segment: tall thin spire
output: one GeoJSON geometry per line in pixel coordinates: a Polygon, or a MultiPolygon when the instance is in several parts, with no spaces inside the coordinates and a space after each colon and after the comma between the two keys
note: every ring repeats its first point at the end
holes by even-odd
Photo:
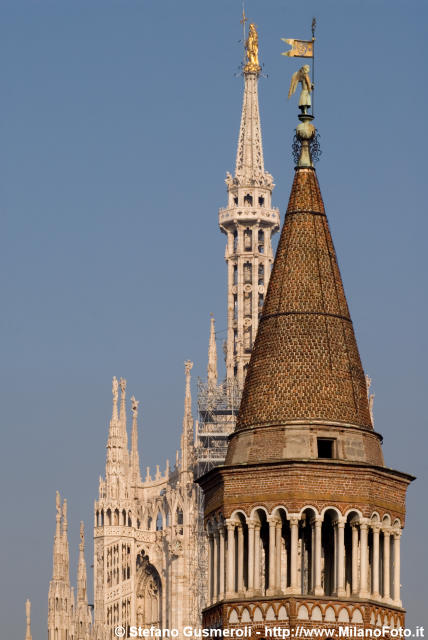
{"type": "Polygon", "coordinates": [[[258,94],[258,81],[261,69],[258,58],[258,37],[255,25],[250,23],[249,35],[246,41],[246,63],[243,70],[244,82],[244,93],[236,159],[235,175],[227,174],[228,207],[219,211],[219,224],[221,231],[228,235],[225,257],[228,267],[228,299],[227,306],[228,322],[226,352],[226,375],[228,383],[237,385],[239,391],[242,387],[257,329],[259,315],[269,279],[273,257],[271,237],[279,228],[279,211],[271,207],[271,198],[274,185],[272,176],[265,170],[264,165],[258,94]]]}
{"type": "Polygon", "coordinates": [[[113,401],[112,416],[111,421],[117,423],[118,419],[118,382],[116,376],[114,376],[112,382],[112,393],[113,401]]]}
{"type": "Polygon", "coordinates": [[[131,477],[132,485],[135,486],[141,483],[140,464],[138,446],[138,414],[139,400],[138,402],[133,395],[131,398],[133,420],[132,425],[131,448],[131,477]]]}
{"type": "Polygon", "coordinates": [[[217,385],[218,380],[217,361],[217,351],[215,331],[215,320],[213,315],[211,316],[210,327],[209,345],[208,354],[208,362],[207,373],[208,387],[209,391],[214,390],[217,385]]]}
{"type": "Polygon", "coordinates": [[[63,552],[63,540],[61,532],[61,519],[62,513],[60,493],[56,490],[56,527],[54,539],[53,554],[53,567],[52,580],[59,580],[63,579],[64,575],[63,552]]]}
{"type": "Polygon", "coordinates": [[[248,61],[244,68],[244,94],[235,170],[235,176],[248,183],[257,178],[265,181],[265,176],[261,129],[260,121],[258,95],[258,80],[261,68],[258,61],[258,36],[255,25],[251,22],[246,43],[246,53],[248,61]]]}
{"type": "Polygon", "coordinates": [[[64,499],[63,506],[63,521],[62,532],[63,546],[64,568],[64,577],[65,581],[69,584],[69,554],[68,531],[68,520],[67,511],[68,507],[67,503],[67,499],[64,499]]]}
{"type": "Polygon", "coordinates": [[[31,603],[29,599],[27,599],[26,604],[26,631],[25,640],[32,640],[31,627],[31,603]]]}
{"type": "Polygon", "coordinates": [[[126,422],[126,381],[121,378],[120,381],[121,397],[120,406],[120,412],[118,416],[119,381],[114,376],[112,384],[113,405],[112,416],[110,422],[107,444],[106,469],[106,490],[110,497],[118,498],[118,489],[121,485],[119,478],[123,479],[128,475],[129,456],[127,443],[126,422]]]}
{"type": "Polygon", "coordinates": [[[81,521],[80,526],[79,560],[78,564],[77,581],[77,595],[76,618],[76,627],[78,631],[78,640],[89,640],[90,634],[90,629],[92,618],[88,604],[87,593],[87,577],[85,557],[84,553],[85,548],[84,525],[81,521]]]}
{"type": "Polygon", "coordinates": [[[77,599],[78,603],[85,603],[87,606],[87,578],[85,557],[84,553],[85,549],[84,526],[84,522],[80,522],[80,533],[79,556],[78,568],[77,581],[77,599]]]}
{"type": "Polygon", "coordinates": [[[127,422],[126,411],[126,389],[127,383],[125,378],[121,378],[119,384],[121,390],[120,409],[120,413],[119,420],[121,424],[121,434],[123,439],[123,443],[124,449],[127,453],[128,449],[127,422]]]}
{"type": "Polygon", "coordinates": [[[52,580],[50,581],[49,592],[48,623],[49,637],[53,637],[56,629],[61,634],[65,634],[70,628],[72,607],[65,608],[61,605],[65,600],[71,603],[72,593],[69,578],[69,558],[68,535],[67,510],[67,502],[65,499],[62,506],[59,492],[57,490],[56,495],[56,525],[53,550],[53,567],[52,580]]]}
{"type": "Polygon", "coordinates": [[[186,472],[190,470],[190,467],[193,461],[192,451],[193,429],[193,421],[191,405],[192,400],[191,395],[191,370],[193,366],[193,362],[189,361],[185,361],[185,390],[184,411],[181,442],[182,458],[182,463],[181,470],[186,472]]]}

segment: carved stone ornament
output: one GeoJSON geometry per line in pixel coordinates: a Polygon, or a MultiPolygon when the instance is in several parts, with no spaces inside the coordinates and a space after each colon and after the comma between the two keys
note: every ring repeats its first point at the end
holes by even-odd
{"type": "Polygon", "coordinates": [[[183,550],[183,546],[182,542],[179,538],[175,538],[169,545],[169,550],[172,556],[173,555],[178,556],[182,555],[183,550]]]}

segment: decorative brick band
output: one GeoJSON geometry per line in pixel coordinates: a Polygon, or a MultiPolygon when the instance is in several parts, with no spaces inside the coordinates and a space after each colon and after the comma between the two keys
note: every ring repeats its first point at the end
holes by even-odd
{"type": "Polygon", "coordinates": [[[266,319],[281,316],[304,315],[324,316],[326,317],[337,318],[348,322],[352,324],[352,320],[348,317],[342,315],[325,312],[317,311],[284,311],[282,312],[272,313],[261,316],[259,322],[266,319]]]}

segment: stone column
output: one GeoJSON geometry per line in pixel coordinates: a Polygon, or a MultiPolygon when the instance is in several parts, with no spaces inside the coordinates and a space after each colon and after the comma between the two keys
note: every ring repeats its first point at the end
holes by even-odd
{"type": "Polygon", "coordinates": [[[282,567],[281,562],[282,540],[282,522],[280,519],[276,524],[276,538],[275,542],[276,552],[275,567],[276,565],[276,588],[278,593],[282,592],[281,591],[281,587],[282,567]]]}
{"type": "Polygon", "coordinates": [[[218,530],[215,530],[213,538],[213,600],[214,602],[218,600],[218,588],[219,584],[218,575],[219,545],[219,534],[218,530]]]}
{"type": "Polygon", "coordinates": [[[383,595],[384,599],[387,603],[391,603],[390,592],[390,535],[391,531],[389,527],[385,527],[383,530],[384,537],[383,554],[383,588],[384,590],[383,595]]]}
{"type": "Polygon", "coordinates": [[[401,530],[393,530],[394,542],[394,572],[393,591],[393,595],[394,605],[401,607],[402,603],[400,597],[400,546],[401,530]]]}
{"type": "Polygon", "coordinates": [[[227,534],[227,588],[226,597],[233,597],[235,594],[235,537],[234,533],[236,522],[228,519],[226,520],[227,534]]]}
{"type": "Polygon", "coordinates": [[[379,587],[379,545],[380,523],[372,523],[373,541],[373,592],[372,596],[375,600],[380,598],[379,587]]]}
{"type": "Polygon", "coordinates": [[[253,594],[254,590],[254,561],[255,527],[255,523],[251,519],[247,519],[248,533],[248,588],[249,594],[253,594]]]}
{"type": "Polygon", "coordinates": [[[208,602],[211,604],[213,600],[213,573],[212,569],[213,557],[213,534],[208,532],[208,602]]]}
{"type": "Polygon", "coordinates": [[[315,516],[314,520],[315,536],[315,559],[314,566],[315,570],[314,583],[314,595],[320,596],[324,595],[324,591],[322,586],[321,573],[321,540],[322,526],[323,516],[315,516]]]}
{"type": "Polygon", "coordinates": [[[267,519],[269,526],[269,587],[267,591],[267,595],[273,595],[276,591],[276,568],[275,564],[276,554],[276,527],[277,519],[272,516],[268,516],[267,519]]]}
{"type": "Polygon", "coordinates": [[[337,544],[336,554],[337,570],[336,574],[337,578],[336,592],[338,597],[342,597],[345,596],[345,553],[344,536],[345,518],[339,517],[335,523],[337,530],[336,540],[337,544]]]}
{"type": "Polygon", "coordinates": [[[254,588],[256,592],[259,592],[261,587],[260,586],[260,524],[256,523],[255,527],[254,542],[254,588]]]}
{"type": "Polygon", "coordinates": [[[239,523],[237,527],[238,548],[237,569],[238,573],[237,578],[237,590],[241,595],[244,591],[244,577],[243,573],[244,565],[244,538],[243,525],[239,523]]]}
{"type": "Polygon", "coordinates": [[[360,522],[360,589],[359,598],[367,598],[369,594],[367,586],[368,574],[367,554],[368,550],[368,523],[367,519],[361,519],[360,522]]]}
{"type": "Polygon", "coordinates": [[[353,523],[352,526],[352,580],[351,591],[354,596],[358,594],[359,581],[358,580],[358,537],[359,539],[358,532],[357,523],[353,523]]]}
{"type": "Polygon", "coordinates": [[[290,514],[289,517],[291,533],[291,552],[290,565],[291,583],[290,592],[296,594],[300,592],[298,581],[298,573],[297,568],[298,556],[298,532],[299,514],[290,514]]]}
{"type": "Polygon", "coordinates": [[[219,556],[219,599],[223,599],[225,592],[225,527],[220,525],[219,530],[220,537],[219,556]]]}

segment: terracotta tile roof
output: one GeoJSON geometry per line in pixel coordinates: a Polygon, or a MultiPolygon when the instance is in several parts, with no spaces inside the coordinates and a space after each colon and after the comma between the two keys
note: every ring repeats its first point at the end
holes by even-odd
{"type": "Polygon", "coordinates": [[[297,168],[286,215],[245,383],[236,429],[285,423],[300,419],[316,419],[341,422],[372,429],[365,380],[334,249],[316,174],[313,168],[297,168]]]}

